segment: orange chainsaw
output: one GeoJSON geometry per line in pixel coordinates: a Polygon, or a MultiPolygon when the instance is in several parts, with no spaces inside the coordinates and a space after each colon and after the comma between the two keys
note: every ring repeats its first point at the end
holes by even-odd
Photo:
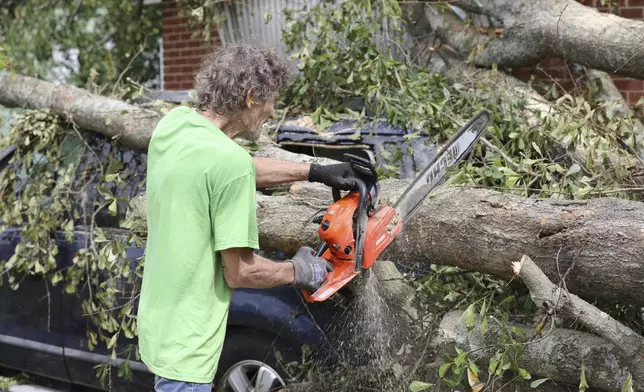
{"type": "Polygon", "coordinates": [[[349,154],[344,154],[359,178],[354,178],[355,188],[342,197],[338,189],[332,188],[334,202],[327,208],[325,214],[313,221],[319,223],[318,234],[321,242],[316,251],[316,256],[326,258],[333,266],[333,271],[328,273],[322,286],[312,294],[302,289],[304,297],[310,303],[324,301],[341,289],[364,270],[368,270],[388,245],[393,241],[429,194],[445,177],[449,168],[457,164],[470,152],[489,124],[490,116],[488,111],[483,110],[462,127],[422,171],[415,178],[393,206],[378,206],[380,188],[377,179],[377,173],[369,160],[349,154]]]}

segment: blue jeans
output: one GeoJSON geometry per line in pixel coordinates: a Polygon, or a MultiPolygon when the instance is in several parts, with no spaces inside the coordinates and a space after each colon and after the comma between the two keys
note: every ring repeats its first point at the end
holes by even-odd
{"type": "Polygon", "coordinates": [[[193,383],[171,380],[161,377],[155,375],[155,383],[154,388],[155,392],[212,392],[212,384],[193,383]]]}

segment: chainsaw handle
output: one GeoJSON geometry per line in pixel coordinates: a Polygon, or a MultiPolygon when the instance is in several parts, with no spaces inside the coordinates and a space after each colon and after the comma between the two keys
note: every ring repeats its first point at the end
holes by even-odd
{"type": "Polygon", "coordinates": [[[332,188],[332,193],[334,202],[337,202],[341,197],[340,189],[336,188],[332,188]]]}
{"type": "MultiPolygon", "coordinates": [[[[351,191],[358,191],[362,196],[362,194],[366,195],[369,187],[377,182],[378,175],[372,163],[368,159],[349,153],[344,153],[343,155],[356,174],[356,176],[348,177],[356,181],[355,188],[351,191]]],[[[336,188],[332,188],[332,193],[334,202],[338,201],[341,197],[340,189],[336,188]]]]}
{"type": "Polygon", "coordinates": [[[355,266],[355,271],[357,272],[361,270],[366,230],[368,215],[366,207],[368,193],[368,189],[364,181],[355,177],[355,183],[358,189],[359,197],[359,202],[357,210],[357,217],[355,237],[355,246],[354,250],[355,266]]]}

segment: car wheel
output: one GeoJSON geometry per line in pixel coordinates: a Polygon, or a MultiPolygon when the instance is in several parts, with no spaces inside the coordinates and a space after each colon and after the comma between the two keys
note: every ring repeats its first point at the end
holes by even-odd
{"type": "Polygon", "coordinates": [[[220,359],[216,376],[213,385],[213,390],[217,392],[264,392],[277,391],[285,387],[290,378],[286,370],[286,364],[299,359],[299,348],[288,344],[275,336],[265,332],[246,328],[236,328],[228,331],[220,359]]]}

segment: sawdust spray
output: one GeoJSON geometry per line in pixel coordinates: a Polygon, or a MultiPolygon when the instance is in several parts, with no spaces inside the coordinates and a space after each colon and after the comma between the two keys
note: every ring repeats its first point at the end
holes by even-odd
{"type": "Polygon", "coordinates": [[[347,325],[349,334],[347,341],[351,348],[351,354],[344,364],[353,376],[345,378],[345,389],[353,391],[408,391],[406,376],[407,364],[412,358],[406,346],[405,337],[405,324],[401,322],[400,315],[390,309],[385,299],[382,295],[378,280],[374,274],[366,274],[360,277],[361,281],[350,306],[347,325]]]}

